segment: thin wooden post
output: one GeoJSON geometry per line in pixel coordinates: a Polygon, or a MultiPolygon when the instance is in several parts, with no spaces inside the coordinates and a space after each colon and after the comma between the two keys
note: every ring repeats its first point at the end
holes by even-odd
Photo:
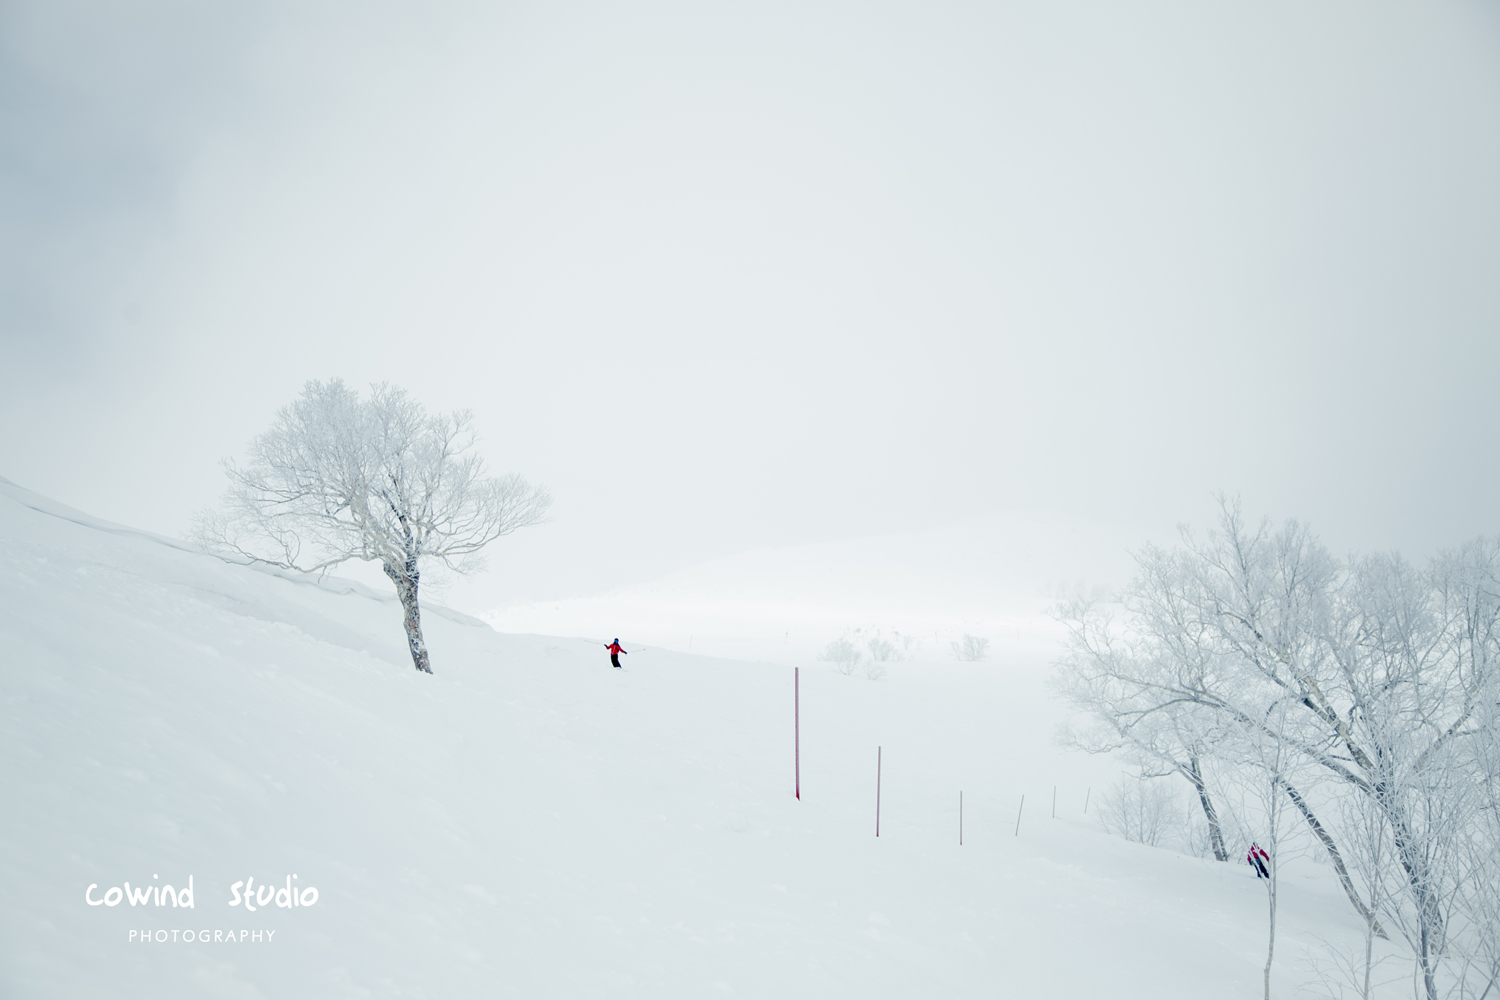
{"type": "Polygon", "coordinates": [[[1057,786],[1054,786],[1052,801],[1052,809],[1051,818],[1055,820],[1056,814],[1057,786]]]}
{"type": "Polygon", "coordinates": [[[800,802],[800,668],[794,667],[794,765],[795,793],[796,797],[800,802]]]}
{"type": "Polygon", "coordinates": [[[1020,802],[1020,806],[1018,809],[1018,814],[1015,831],[1015,835],[1018,836],[1022,813],[1024,809],[1024,794],[1022,794],[1020,802]]]}
{"type": "Polygon", "coordinates": [[[963,846],[963,793],[961,789],[959,797],[959,847],[963,846]]]}
{"type": "Polygon", "coordinates": [[[1086,797],[1084,809],[1083,811],[1086,816],[1087,813],[1088,805],[1089,801],[1089,797],[1091,794],[1091,787],[1090,785],[1086,793],[1086,797]]]}
{"type": "Polygon", "coordinates": [[[881,785],[882,747],[877,746],[877,783],[875,835],[878,838],[880,834],[880,819],[881,785]]]}

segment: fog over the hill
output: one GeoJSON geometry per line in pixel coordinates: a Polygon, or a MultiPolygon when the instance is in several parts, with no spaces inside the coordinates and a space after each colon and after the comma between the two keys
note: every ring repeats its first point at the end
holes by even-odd
{"type": "Polygon", "coordinates": [[[310,378],[398,382],[434,408],[472,407],[492,466],[549,484],[558,498],[552,523],[500,543],[487,577],[459,587],[453,602],[471,608],[590,592],[747,549],[924,529],[1005,511],[1046,510],[1103,527],[1124,546],[1210,519],[1214,491],[1240,494],[1251,512],[1308,518],[1335,547],[1429,549],[1500,529],[1500,402],[1500,14],[1494,4],[892,3],[587,4],[105,4],[20,2],[0,7],[0,476],[103,517],[178,536],[224,486],[217,460],[237,453],[310,378]]]}

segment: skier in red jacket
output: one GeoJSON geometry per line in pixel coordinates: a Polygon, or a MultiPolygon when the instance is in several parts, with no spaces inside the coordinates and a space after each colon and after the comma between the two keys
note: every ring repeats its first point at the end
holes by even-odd
{"type": "Polygon", "coordinates": [[[618,638],[615,638],[612,644],[607,644],[606,647],[609,650],[612,664],[614,668],[622,668],[618,657],[622,654],[628,655],[627,651],[623,650],[619,643],[618,638]]]}
{"type": "Polygon", "coordinates": [[[1255,843],[1251,843],[1246,861],[1256,870],[1257,878],[1270,878],[1268,867],[1269,857],[1267,853],[1255,843]]]}

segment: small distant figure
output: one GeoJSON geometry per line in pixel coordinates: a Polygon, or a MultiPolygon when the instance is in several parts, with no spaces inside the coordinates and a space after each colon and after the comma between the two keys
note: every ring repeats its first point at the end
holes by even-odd
{"type": "Polygon", "coordinates": [[[1249,850],[1246,861],[1255,869],[1258,878],[1270,879],[1268,867],[1269,857],[1267,853],[1255,843],[1252,843],[1249,850]]]}
{"type": "Polygon", "coordinates": [[[612,644],[607,644],[606,647],[609,650],[612,664],[614,668],[621,668],[619,657],[621,654],[628,655],[627,651],[623,650],[619,643],[619,639],[615,638],[612,644]]]}

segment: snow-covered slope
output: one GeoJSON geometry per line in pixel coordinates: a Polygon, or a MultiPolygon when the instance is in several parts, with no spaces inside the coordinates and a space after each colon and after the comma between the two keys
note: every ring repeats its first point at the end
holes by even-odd
{"type": "MultiPolygon", "coordinates": [[[[1108,763],[1060,755],[1048,741],[1060,712],[1044,695],[1041,660],[899,664],[882,681],[802,670],[802,801],[793,798],[791,670],[632,647],[625,671],[612,671],[595,641],[498,634],[471,617],[427,609],[435,677],[410,669],[393,598],[336,580],[322,584],[225,564],[169,541],[101,522],[0,482],[0,886],[0,995],[13,998],[176,997],[1107,997],[1194,998],[1260,995],[1265,898],[1248,871],[1133,845],[1100,834],[1081,813],[1085,794],[1114,772],[1108,763]],[[88,905],[115,886],[182,885],[192,877],[196,906],[88,905]],[[283,886],[293,877],[317,902],[299,908],[230,906],[236,882],[283,886]],[[883,746],[882,836],[873,837],[876,745],[883,746]],[[965,792],[964,845],[958,846],[958,792],[965,792]]],[[[1357,936],[1336,889],[1310,865],[1285,885],[1276,987],[1283,996],[1306,978],[1307,950],[1357,936]]]]}

